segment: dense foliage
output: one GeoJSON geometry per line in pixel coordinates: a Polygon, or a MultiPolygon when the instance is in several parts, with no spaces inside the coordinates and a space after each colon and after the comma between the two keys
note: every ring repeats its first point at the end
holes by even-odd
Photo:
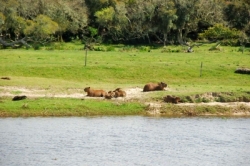
{"type": "Polygon", "coordinates": [[[0,0],[0,30],[1,38],[5,41],[16,40],[27,36],[33,43],[51,41],[70,41],[77,38],[80,39],[87,37],[95,38],[102,42],[109,43],[118,43],[140,44],[145,43],[150,44],[154,43],[171,44],[183,44],[191,40],[204,39],[236,39],[242,42],[248,42],[250,33],[250,4],[248,0],[152,0],[52,0],[0,0]],[[218,33],[221,29],[224,33],[218,33]],[[93,36],[95,30],[97,33],[93,36]]]}

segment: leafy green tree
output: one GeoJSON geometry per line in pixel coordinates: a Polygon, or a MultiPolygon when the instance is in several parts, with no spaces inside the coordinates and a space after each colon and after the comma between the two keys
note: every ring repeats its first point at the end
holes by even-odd
{"type": "Polygon", "coordinates": [[[154,17],[154,12],[157,5],[156,1],[155,0],[149,1],[138,0],[136,1],[129,1],[126,3],[126,7],[127,13],[123,14],[124,22],[122,23],[126,23],[123,29],[124,34],[123,38],[126,40],[135,40],[139,39],[148,40],[149,44],[150,42],[150,34],[155,34],[157,30],[154,17]]]}
{"type": "Polygon", "coordinates": [[[219,23],[225,23],[224,19],[223,21],[224,16],[223,9],[225,7],[225,3],[221,0],[199,0],[199,1],[196,5],[195,11],[196,10],[195,14],[199,20],[199,21],[203,21],[209,23],[207,24],[213,25],[219,23]]]}
{"type": "Polygon", "coordinates": [[[78,33],[80,31],[84,31],[84,29],[88,24],[88,10],[87,10],[85,2],[81,0],[73,0],[75,1],[67,0],[53,0],[55,1],[50,1],[44,10],[44,14],[50,17],[53,21],[57,22],[58,26],[58,32],[57,30],[58,39],[59,41],[63,41],[62,36],[62,34],[66,32],[66,31],[70,32],[74,34],[78,33]]]}
{"type": "Polygon", "coordinates": [[[2,33],[8,34],[9,38],[12,32],[14,33],[13,31],[17,32],[17,29],[20,27],[15,27],[18,25],[17,20],[18,17],[16,13],[17,12],[17,8],[18,4],[16,0],[10,0],[4,1],[6,0],[0,0],[0,11],[4,17],[4,21],[2,25],[1,26],[2,33]]]}
{"type": "Polygon", "coordinates": [[[51,20],[52,19],[47,16],[43,15],[39,15],[33,20],[35,21],[28,21],[27,24],[28,25],[26,31],[25,29],[25,34],[31,36],[33,36],[33,39],[37,41],[42,40],[44,40],[51,37],[49,36],[55,34],[58,29],[58,24],[55,22],[51,20]]]}
{"type": "Polygon", "coordinates": [[[241,40],[245,41],[245,37],[243,36],[247,35],[250,36],[250,19],[249,15],[250,11],[250,1],[246,0],[241,0],[237,1],[233,1],[229,3],[227,3],[225,9],[224,7],[225,19],[231,27],[235,28],[242,31],[241,40]]]}
{"type": "Polygon", "coordinates": [[[249,15],[250,9],[250,5],[246,5],[245,3],[235,2],[234,3],[230,3],[226,6],[225,11],[224,9],[226,19],[231,27],[232,27],[243,30],[247,24],[249,24],[250,19],[249,15]]]}
{"type": "Polygon", "coordinates": [[[38,15],[35,19],[34,21],[36,22],[35,29],[36,30],[32,33],[36,36],[42,38],[46,38],[50,35],[55,33],[58,29],[58,24],[51,19],[50,17],[43,15],[38,15]]]}
{"type": "Polygon", "coordinates": [[[107,1],[109,2],[105,2],[110,6],[103,8],[95,13],[96,21],[99,25],[99,28],[101,32],[105,32],[106,33],[102,33],[106,36],[113,39],[114,41],[123,40],[126,38],[130,38],[128,34],[126,33],[130,30],[128,30],[129,23],[130,21],[128,17],[128,13],[125,2],[123,1],[107,1]]]}
{"type": "MultiPolygon", "coordinates": [[[[43,11],[40,9],[44,7],[44,6],[41,2],[41,0],[16,0],[18,4],[17,9],[17,15],[18,15],[26,19],[33,19],[39,15],[40,14],[44,14],[40,12],[43,11]]],[[[45,2],[48,3],[50,2],[45,2]]]]}
{"type": "MultiPolygon", "coordinates": [[[[192,0],[188,1],[184,0],[174,0],[176,9],[177,10],[176,15],[177,13],[178,18],[175,22],[177,31],[176,38],[179,44],[187,45],[187,40],[186,38],[188,33],[192,31],[197,31],[199,21],[203,20],[202,15],[199,15],[198,12],[197,12],[202,5],[202,0],[192,0]]],[[[216,2],[218,0],[213,0],[213,2],[216,2]]],[[[207,0],[209,1],[211,0],[207,0]]]]}
{"type": "MultiPolygon", "coordinates": [[[[43,40],[56,36],[58,41],[64,41],[65,38],[70,39],[77,36],[81,38],[86,37],[91,38],[88,27],[95,29],[99,33],[94,37],[101,37],[107,41],[117,41],[124,42],[124,41],[146,42],[151,43],[151,40],[156,40],[161,42],[165,45],[170,42],[174,41],[175,43],[186,44],[187,39],[189,33],[205,32],[206,29],[211,26],[217,27],[218,22],[241,31],[242,40],[250,36],[250,19],[249,15],[250,11],[250,0],[73,0],[0,0],[0,33],[13,39],[17,39],[26,36],[31,36],[37,40],[43,40]]],[[[215,39],[227,38],[232,35],[225,33],[226,36],[208,34],[215,39]]]]}
{"type": "Polygon", "coordinates": [[[171,30],[175,30],[176,28],[176,24],[174,23],[178,18],[178,16],[176,14],[176,9],[173,1],[170,1],[166,2],[165,0],[165,3],[161,3],[163,4],[159,6],[156,12],[159,19],[158,21],[159,25],[158,26],[160,34],[163,34],[163,41],[164,47],[168,41],[168,35],[171,30]]]}
{"type": "Polygon", "coordinates": [[[106,7],[108,8],[104,8],[101,10],[96,12],[95,15],[97,17],[96,21],[102,26],[108,27],[108,26],[112,24],[113,18],[114,20],[115,11],[113,7],[106,7]]]}
{"type": "Polygon", "coordinates": [[[0,35],[2,35],[2,28],[5,23],[5,19],[6,19],[3,13],[1,11],[0,14],[0,35]]]}
{"type": "Polygon", "coordinates": [[[233,29],[228,28],[221,24],[217,24],[212,27],[211,27],[203,33],[200,33],[199,36],[200,38],[204,38],[216,40],[230,39],[234,39],[239,38],[240,32],[241,31],[237,31],[239,30],[233,28],[233,29]]]}

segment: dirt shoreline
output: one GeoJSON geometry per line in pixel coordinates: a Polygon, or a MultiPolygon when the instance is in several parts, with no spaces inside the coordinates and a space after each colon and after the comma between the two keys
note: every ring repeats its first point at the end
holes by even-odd
{"type": "MultiPolygon", "coordinates": [[[[49,89],[34,89],[36,88],[31,89],[24,87],[17,87],[3,86],[1,87],[0,88],[0,97],[13,97],[17,95],[25,95],[29,98],[66,98],[93,99],[93,97],[87,97],[85,92],[81,89],[68,89],[62,93],[62,91],[53,91],[49,89]]],[[[250,116],[250,102],[208,102],[204,103],[202,102],[200,103],[181,103],[175,104],[179,107],[187,107],[191,108],[199,106],[217,106],[221,107],[232,108],[234,111],[229,115],[238,116],[250,116]],[[239,109],[243,107],[243,110],[239,109]]],[[[163,101],[153,101],[147,102],[149,101],[144,101],[144,103],[147,107],[147,110],[148,114],[153,115],[160,115],[165,113],[162,113],[162,109],[163,105],[169,104],[163,101]]],[[[135,87],[135,88],[124,89],[128,95],[124,98],[122,98],[110,99],[113,100],[130,101],[134,99],[142,99],[144,94],[142,92],[142,88],[135,87]]],[[[213,115],[215,114],[210,114],[207,113],[203,115],[213,115]]],[[[101,98],[97,98],[95,99],[99,99],[101,98]]]]}

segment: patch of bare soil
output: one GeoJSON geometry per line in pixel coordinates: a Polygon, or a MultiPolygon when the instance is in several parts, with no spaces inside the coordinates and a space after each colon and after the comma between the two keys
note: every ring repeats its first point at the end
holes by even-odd
{"type": "MultiPolygon", "coordinates": [[[[28,97],[33,98],[46,97],[65,98],[91,98],[86,96],[86,91],[85,93],[83,89],[69,89],[65,91],[54,91],[50,89],[30,89],[23,87],[7,87],[4,86],[0,87],[0,96],[5,97],[13,97],[17,95],[25,95],[28,97]]],[[[125,98],[126,99],[141,98],[143,97],[142,88],[134,87],[136,88],[124,89],[126,91],[127,95],[125,98]]]]}
{"type": "MultiPolygon", "coordinates": [[[[29,98],[39,98],[44,97],[53,98],[51,97],[60,98],[72,98],[87,99],[94,98],[92,97],[87,97],[85,92],[81,89],[69,89],[65,91],[54,91],[50,89],[30,89],[23,87],[7,87],[3,86],[1,87],[0,88],[0,97],[13,97],[17,95],[24,95],[28,97],[29,98]]],[[[235,108],[241,108],[239,107],[244,106],[245,111],[241,111],[237,109],[235,109],[233,115],[250,115],[250,102],[215,102],[213,99],[213,95],[204,94],[212,102],[200,103],[178,103],[179,106],[199,106],[199,105],[218,106],[235,108]]],[[[134,88],[123,89],[126,91],[127,95],[126,97],[113,98],[112,100],[118,100],[129,101],[135,99],[143,99],[145,94],[143,93],[143,89],[138,87],[134,87],[134,88]]],[[[147,107],[148,113],[151,114],[161,114],[161,107],[165,104],[166,104],[163,100],[161,101],[149,101],[151,102],[145,101],[144,103],[147,107]]]]}

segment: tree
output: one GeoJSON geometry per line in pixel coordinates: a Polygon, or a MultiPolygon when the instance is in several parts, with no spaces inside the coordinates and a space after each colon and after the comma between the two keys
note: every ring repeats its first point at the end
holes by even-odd
{"type": "Polygon", "coordinates": [[[127,11],[124,18],[128,20],[124,27],[124,39],[127,40],[135,40],[139,39],[146,40],[150,43],[151,43],[150,39],[150,35],[155,34],[157,30],[156,25],[154,19],[154,12],[157,5],[157,0],[147,1],[142,0],[132,1],[133,0],[126,2],[126,9],[127,11]]]}
{"type": "Polygon", "coordinates": [[[37,10],[40,11],[40,14],[45,15],[49,17],[55,22],[58,24],[58,29],[56,33],[58,42],[59,41],[63,41],[62,35],[66,32],[70,32],[71,34],[75,34],[82,30],[87,26],[88,20],[88,11],[85,4],[85,1],[79,0],[73,0],[75,1],[67,0],[52,0],[54,1],[46,0],[39,0],[39,7],[37,7],[37,10]]]}
{"type": "Polygon", "coordinates": [[[176,37],[178,42],[179,43],[183,45],[187,45],[187,41],[186,38],[187,34],[191,31],[196,31],[198,27],[199,18],[197,16],[197,11],[199,7],[199,4],[200,0],[192,0],[188,1],[184,0],[174,0],[175,6],[177,11],[176,13],[178,17],[179,18],[175,21],[177,32],[177,33],[176,37]]]}
{"type": "Polygon", "coordinates": [[[130,21],[128,17],[127,16],[127,10],[124,2],[120,1],[110,1],[110,6],[103,8],[95,13],[96,21],[98,23],[100,28],[106,31],[106,35],[110,37],[112,37],[112,39],[116,41],[120,40],[124,40],[124,38],[129,37],[124,35],[125,34],[126,34],[129,22],[130,21]]]}
{"type": "Polygon", "coordinates": [[[235,1],[228,3],[227,4],[224,10],[226,20],[230,26],[230,27],[235,28],[241,30],[243,35],[242,35],[243,37],[245,33],[246,34],[249,36],[250,36],[250,1],[246,0],[241,0],[239,1],[235,1]]]}
{"type": "Polygon", "coordinates": [[[158,7],[156,11],[156,18],[157,16],[159,20],[158,21],[159,25],[158,26],[160,34],[163,34],[163,41],[164,47],[168,41],[168,37],[167,37],[170,31],[176,29],[176,24],[174,23],[178,18],[178,16],[176,14],[176,9],[174,5],[173,1],[168,1],[168,4],[165,0],[165,3],[161,3],[163,4],[159,6],[158,7]]]}
{"type": "Polygon", "coordinates": [[[2,10],[6,14],[4,15],[1,11],[0,14],[0,43],[4,48],[8,47],[17,48],[22,47],[20,46],[25,45],[26,47],[30,47],[31,46],[27,44],[26,37],[20,38],[22,35],[26,27],[26,22],[24,18],[16,15],[15,11],[15,7],[11,8],[10,6],[10,8],[2,10]],[[12,40],[12,35],[15,38],[13,39],[12,40]],[[4,16],[6,15],[8,16],[6,17],[4,16]]]}
{"type": "Polygon", "coordinates": [[[96,20],[101,26],[105,26],[107,27],[112,24],[113,18],[114,20],[115,11],[113,7],[106,7],[108,8],[104,8],[101,10],[96,12],[95,15],[97,19],[96,20]]]}
{"type": "MultiPolygon", "coordinates": [[[[17,14],[18,15],[24,18],[25,19],[31,20],[35,18],[40,14],[44,14],[44,13],[40,11],[43,11],[44,6],[42,2],[42,0],[16,0],[18,4],[16,12],[17,14]]],[[[46,3],[48,3],[47,1],[46,3]]]]}
{"type": "Polygon", "coordinates": [[[4,15],[2,15],[4,14],[0,12],[0,35],[2,35],[2,33],[3,27],[5,23],[5,19],[6,19],[4,15]]]}
{"type": "Polygon", "coordinates": [[[11,46],[12,47],[18,47],[22,45],[26,45],[26,47],[29,47],[26,40],[28,38],[34,42],[35,43],[42,43],[42,42],[47,40],[48,38],[50,41],[50,36],[56,32],[58,28],[58,27],[57,23],[53,21],[48,17],[44,15],[39,15],[33,20],[35,21],[29,20],[25,20],[21,17],[17,17],[15,21],[14,23],[13,21],[13,27],[15,27],[15,29],[14,31],[16,35],[16,37],[15,41],[7,42],[7,40],[1,37],[1,39],[0,43],[5,47],[11,46]],[[21,39],[19,39],[19,34],[21,34],[21,33],[25,35],[25,37],[21,39]],[[15,44],[19,44],[18,46],[15,44]]]}
{"type": "Polygon", "coordinates": [[[250,36],[250,19],[249,15],[250,11],[250,0],[73,0],[0,0],[0,32],[2,35],[2,40],[14,41],[26,37],[32,37],[35,41],[51,39],[52,37],[58,41],[69,41],[78,37],[82,39],[83,35],[91,38],[88,26],[98,30],[98,37],[102,37],[103,41],[119,42],[142,43],[146,42],[150,44],[153,41],[161,42],[165,45],[168,43],[177,43],[186,45],[192,33],[192,39],[197,39],[198,33],[202,33],[209,28],[219,23],[242,31],[242,41],[245,35],[250,36]]]}
{"type": "Polygon", "coordinates": [[[30,30],[28,31],[26,31],[26,35],[32,35],[37,40],[43,40],[50,37],[50,35],[55,34],[58,29],[58,24],[55,22],[51,20],[52,19],[47,16],[43,15],[38,15],[34,20],[34,25],[32,22],[30,25],[30,30]]]}
{"type": "MultiPolygon", "coordinates": [[[[192,21],[188,24],[187,25],[188,32],[196,32],[196,34],[203,32],[203,31],[217,23],[225,23],[225,21],[223,19],[224,16],[222,10],[224,5],[223,1],[219,0],[199,0],[198,3],[196,3],[193,14],[192,15],[192,21]]],[[[198,35],[195,37],[198,38],[198,35]]]]}
{"type": "Polygon", "coordinates": [[[241,30],[245,28],[245,26],[249,23],[250,19],[249,17],[250,9],[249,10],[250,5],[247,5],[239,2],[235,3],[237,2],[233,3],[229,3],[224,10],[226,19],[231,27],[233,27],[241,30]]]}

